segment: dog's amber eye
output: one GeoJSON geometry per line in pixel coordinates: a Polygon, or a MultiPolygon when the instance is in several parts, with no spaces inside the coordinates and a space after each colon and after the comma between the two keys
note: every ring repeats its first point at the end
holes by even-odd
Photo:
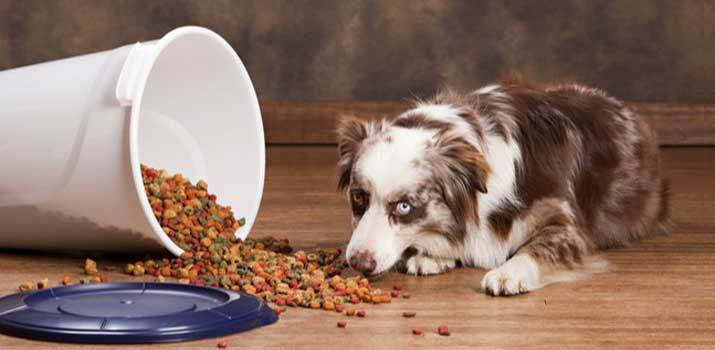
{"type": "Polygon", "coordinates": [[[352,195],[352,201],[357,203],[361,202],[362,198],[362,195],[358,192],[353,192],[352,195]]]}

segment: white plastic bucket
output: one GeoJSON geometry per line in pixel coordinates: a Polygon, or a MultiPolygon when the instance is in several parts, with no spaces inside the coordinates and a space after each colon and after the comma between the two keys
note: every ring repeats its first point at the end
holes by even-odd
{"type": "Polygon", "coordinates": [[[210,30],[198,27],[183,27],[171,31],[159,40],[120,47],[114,50],[24,67],[0,72],[0,248],[78,251],[148,252],[166,248],[178,256],[183,251],[167,237],[154,217],[145,194],[139,163],[181,174],[194,182],[205,178],[220,204],[232,206],[237,217],[245,217],[247,224],[238,230],[237,237],[246,238],[257,215],[262,195],[265,163],[264,135],[259,106],[250,78],[238,56],[226,41],[210,30]]]}

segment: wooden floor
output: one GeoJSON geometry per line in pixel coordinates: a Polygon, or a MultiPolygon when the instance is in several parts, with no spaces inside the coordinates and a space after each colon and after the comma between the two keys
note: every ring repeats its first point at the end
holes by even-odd
{"type": "MultiPolygon", "coordinates": [[[[526,348],[533,349],[715,349],[715,148],[663,148],[664,166],[672,181],[674,214],[679,226],[671,234],[646,240],[636,247],[609,251],[603,253],[612,263],[611,271],[579,282],[555,285],[521,296],[505,298],[489,297],[479,292],[478,285],[484,270],[462,269],[444,275],[429,277],[412,277],[393,273],[375,284],[387,288],[395,281],[401,281],[412,295],[409,300],[399,299],[388,305],[365,306],[368,315],[365,319],[349,318],[333,313],[290,308],[277,324],[227,338],[231,349],[333,349],[340,347],[363,349],[431,348],[436,347],[472,349],[526,348]],[[437,336],[436,328],[439,324],[447,324],[452,332],[450,337],[437,336]],[[410,319],[402,318],[401,313],[408,310],[417,311],[417,317],[410,319]],[[412,336],[412,327],[422,327],[424,336],[412,336]],[[348,320],[347,329],[336,328],[337,320],[348,320]]],[[[344,246],[349,238],[349,210],[335,191],[335,149],[331,147],[306,147],[273,147],[269,149],[265,192],[261,212],[252,234],[287,237],[297,246],[344,246]]],[[[65,274],[77,275],[83,258],[48,254],[0,251],[0,294],[15,293],[18,282],[49,277],[55,284],[65,274]]],[[[0,335],[0,349],[17,350],[46,348],[59,349],[93,349],[110,347],[67,345],[29,341],[0,335]]],[[[217,339],[151,347],[181,349],[216,348],[217,339]]],[[[100,263],[121,261],[100,257],[100,263]]],[[[146,348],[150,346],[125,346],[126,349],[146,348]]],[[[114,274],[109,279],[124,279],[120,274],[114,274]]]]}

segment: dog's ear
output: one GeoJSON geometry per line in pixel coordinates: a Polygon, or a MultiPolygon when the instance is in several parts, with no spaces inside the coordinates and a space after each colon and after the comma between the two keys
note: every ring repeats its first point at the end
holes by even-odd
{"type": "Polygon", "coordinates": [[[454,210],[457,215],[466,218],[477,215],[476,198],[477,192],[487,193],[487,180],[491,169],[482,153],[471,144],[461,137],[447,134],[437,135],[435,145],[437,152],[437,157],[433,163],[438,173],[437,175],[442,185],[442,189],[448,206],[454,210]]]}
{"type": "Polygon", "coordinates": [[[376,123],[373,121],[365,121],[353,116],[342,116],[337,124],[338,150],[339,154],[338,171],[339,175],[338,184],[338,189],[343,192],[350,183],[352,170],[357,157],[360,146],[362,142],[376,131],[376,123]]]}

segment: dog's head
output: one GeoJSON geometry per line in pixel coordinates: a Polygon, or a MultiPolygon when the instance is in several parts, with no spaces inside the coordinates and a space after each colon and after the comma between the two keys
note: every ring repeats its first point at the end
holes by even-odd
{"type": "Polygon", "coordinates": [[[437,257],[453,257],[466,236],[466,222],[478,222],[477,197],[479,192],[486,192],[486,180],[490,169],[481,152],[465,136],[465,125],[452,123],[449,119],[464,120],[456,110],[445,110],[454,117],[433,118],[426,110],[418,109],[404,113],[393,121],[380,120],[366,121],[349,117],[342,119],[338,125],[339,171],[339,189],[345,192],[352,211],[353,233],[346,252],[349,265],[364,274],[375,276],[387,271],[397,263],[417,253],[437,257]]]}

